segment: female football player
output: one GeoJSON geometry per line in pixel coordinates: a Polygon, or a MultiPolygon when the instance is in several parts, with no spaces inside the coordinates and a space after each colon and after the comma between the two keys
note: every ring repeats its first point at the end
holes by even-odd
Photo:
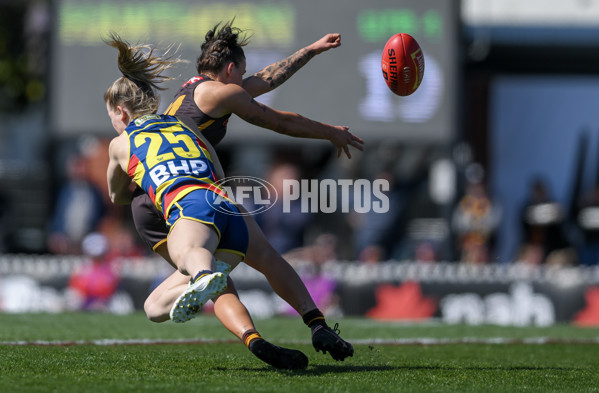
{"type": "Polygon", "coordinates": [[[131,186],[132,180],[147,193],[170,227],[168,238],[168,253],[177,270],[173,275],[190,278],[189,285],[172,292],[172,288],[163,288],[174,296],[170,315],[173,320],[183,322],[193,317],[209,299],[213,299],[215,314],[231,332],[241,339],[254,355],[274,367],[288,369],[305,369],[309,361],[302,352],[272,345],[259,335],[246,309],[240,301],[224,266],[233,267],[243,259],[247,248],[248,236],[247,228],[236,207],[215,181],[224,174],[212,148],[177,118],[169,115],[156,115],[159,101],[155,90],[161,82],[169,79],[161,74],[178,61],[168,57],[155,56],[153,50],[143,46],[132,47],[114,34],[108,44],[118,49],[118,67],[123,75],[110,86],[104,97],[108,114],[118,135],[110,143],[107,176],[110,197],[113,203],[124,204],[131,202],[131,186]],[[217,198],[221,199],[217,210],[212,203],[217,198]]]}

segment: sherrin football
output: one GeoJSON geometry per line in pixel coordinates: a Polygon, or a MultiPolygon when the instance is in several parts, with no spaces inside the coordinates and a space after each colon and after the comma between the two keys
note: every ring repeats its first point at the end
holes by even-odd
{"type": "Polygon", "coordinates": [[[382,54],[382,60],[381,65],[384,79],[387,85],[392,92],[400,96],[409,96],[417,90],[423,80],[425,62],[421,48],[415,39],[407,33],[399,33],[394,35],[387,41],[382,54]]]}

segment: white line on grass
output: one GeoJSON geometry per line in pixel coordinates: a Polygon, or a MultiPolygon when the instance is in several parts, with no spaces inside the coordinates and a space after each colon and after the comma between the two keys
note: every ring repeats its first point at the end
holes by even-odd
{"type": "MultiPolygon", "coordinates": [[[[566,339],[562,338],[540,337],[523,338],[519,339],[498,337],[492,338],[469,338],[420,338],[398,339],[384,339],[383,338],[349,340],[352,344],[359,345],[440,345],[463,344],[520,344],[524,345],[563,344],[599,344],[599,338],[566,339]]],[[[0,346],[67,346],[90,345],[104,346],[123,345],[154,345],[177,344],[202,344],[225,343],[238,343],[238,340],[228,339],[116,339],[99,339],[97,340],[87,340],[65,341],[58,340],[52,341],[37,340],[35,341],[0,341],[0,346]]],[[[275,340],[280,343],[285,344],[312,344],[308,341],[301,341],[275,340]]]]}

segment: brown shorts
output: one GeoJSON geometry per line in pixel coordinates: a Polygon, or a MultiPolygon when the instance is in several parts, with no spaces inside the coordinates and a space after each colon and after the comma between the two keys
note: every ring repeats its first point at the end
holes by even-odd
{"type": "Polygon", "coordinates": [[[154,251],[158,246],[166,241],[169,232],[169,228],[166,223],[161,214],[154,205],[150,198],[141,188],[137,187],[133,194],[131,206],[133,220],[137,231],[143,242],[147,245],[154,251]]]}

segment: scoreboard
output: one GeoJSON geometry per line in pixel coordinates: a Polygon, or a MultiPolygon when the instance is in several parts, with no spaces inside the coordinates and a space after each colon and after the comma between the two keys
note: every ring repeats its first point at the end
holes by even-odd
{"type": "MultiPolygon", "coordinates": [[[[313,119],[332,124],[346,125],[357,135],[374,138],[441,143],[450,142],[455,134],[456,113],[457,37],[459,11],[457,0],[378,0],[367,2],[359,0],[327,1],[307,0],[285,1],[230,1],[152,0],[123,2],[118,0],[56,0],[56,21],[53,39],[50,87],[51,107],[50,126],[56,137],[73,136],[85,133],[112,137],[114,133],[105,111],[103,93],[113,81],[120,76],[116,64],[117,51],[103,43],[109,32],[115,32],[130,43],[148,43],[160,49],[173,44],[179,46],[180,56],[190,62],[172,70],[170,74],[175,80],[164,85],[170,89],[161,93],[161,108],[165,109],[181,83],[196,74],[194,65],[206,32],[219,22],[235,18],[235,26],[245,30],[251,37],[249,45],[245,47],[248,75],[289,55],[329,33],[341,33],[342,45],[314,58],[283,85],[256,99],[273,108],[296,112],[313,119]],[[408,97],[395,96],[386,88],[380,65],[382,50],[389,37],[399,32],[408,33],[417,39],[425,55],[425,72],[422,84],[416,93],[408,97]]],[[[281,137],[274,133],[262,130],[233,117],[229,125],[230,135],[226,140],[232,142],[252,131],[252,139],[268,141],[281,137]]]]}

